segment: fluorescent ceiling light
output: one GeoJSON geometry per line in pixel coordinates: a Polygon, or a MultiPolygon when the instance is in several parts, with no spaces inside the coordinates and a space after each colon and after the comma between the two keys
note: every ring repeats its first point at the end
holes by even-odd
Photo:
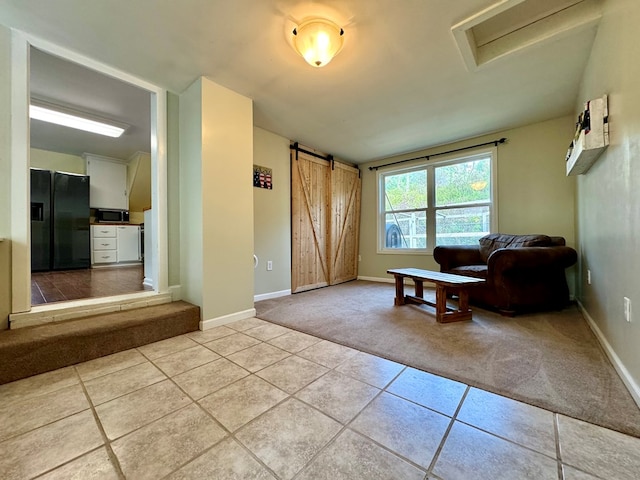
{"type": "Polygon", "coordinates": [[[93,120],[69,113],[43,106],[35,105],[32,103],[29,110],[30,114],[30,118],[85,131],[116,138],[121,136],[127,127],[105,123],[101,121],[93,120]]]}

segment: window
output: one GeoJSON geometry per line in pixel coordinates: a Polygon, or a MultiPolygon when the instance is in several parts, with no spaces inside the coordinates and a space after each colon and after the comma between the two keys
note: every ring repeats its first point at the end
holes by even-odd
{"type": "Polygon", "coordinates": [[[462,157],[450,158],[437,162],[432,161],[408,167],[378,171],[379,210],[378,223],[379,238],[377,250],[381,253],[403,252],[430,253],[436,245],[467,244],[477,244],[478,239],[492,231],[495,220],[495,168],[496,148],[490,148],[462,157]]]}

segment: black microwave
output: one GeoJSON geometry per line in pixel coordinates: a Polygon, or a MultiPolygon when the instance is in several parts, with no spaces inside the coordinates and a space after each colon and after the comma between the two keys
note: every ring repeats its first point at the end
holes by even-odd
{"type": "Polygon", "coordinates": [[[123,210],[114,210],[96,209],[96,222],[113,223],[129,223],[130,219],[129,215],[129,211],[123,210]]]}

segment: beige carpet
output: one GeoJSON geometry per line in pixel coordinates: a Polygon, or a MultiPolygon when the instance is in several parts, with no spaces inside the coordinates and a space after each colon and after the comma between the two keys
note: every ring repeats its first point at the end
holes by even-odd
{"type": "MultiPolygon", "coordinates": [[[[564,310],[540,314],[530,314],[509,318],[475,307],[472,321],[438,325],[427,306],[394,306],[394,284],[354,281],[343,284],[256,303],[257,314],[260,318],[373,354],[559,413],[640,437],[640,410],[615,371],[577,307],[571,306],[564,310]]],[[[436,294],[425,289],[425,298],[436,294]]]]}

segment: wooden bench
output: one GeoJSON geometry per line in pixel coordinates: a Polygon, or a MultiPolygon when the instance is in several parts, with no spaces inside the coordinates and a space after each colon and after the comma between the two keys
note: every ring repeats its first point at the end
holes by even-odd
{"type": "Polygon", "coordinates": [[[486,280],[464,276],[414,268],[388,269],[387,274],[394,274],[396,291],[395,306],[410,304],[426,304],[436,308],[436,322],[445,323],[467,320],[471,320],[472,314],[468,304],[468,288],[479,285],[484,284],[486,280]],[[436,303],[423,299],[423,281],[433,282],[436,287],[436,303]],[[411,278],[415,284],[415,295],[404,295],[404,278],[411,278]],[[447,307],[447,292],[454,293],[458,296],[458,310],[447,307]]]}

